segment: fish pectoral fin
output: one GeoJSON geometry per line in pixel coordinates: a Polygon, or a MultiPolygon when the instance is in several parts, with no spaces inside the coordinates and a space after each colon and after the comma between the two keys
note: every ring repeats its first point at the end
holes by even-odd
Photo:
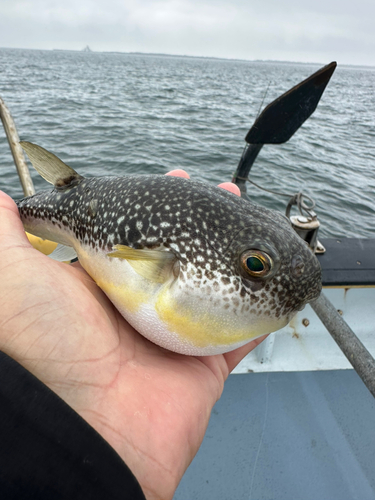
{"type": "Polygon", "coordinates": [[[63,162],[56,156],[52,153],[37,145],[29,142],[21,141],[20,144],[23,149],[27,154],[33,166],[42,177],[48,182],[54,185],[58,189],[63,190],[69,187],[76,185],[83,180],[83,177],[63,162]]]}
{"type": "Polygon", "coordinates": [[[107,257],[123,259],[127,261],[139,275],[153,282],[159,283],[163,283],[168,280],[172,274],[172,270],[176,260],[176,258],[173,253],[166,251],[142,249],[136,249],[123,245],[115,245],[113,251],[107,254],[107,257]]]}
{"type": "Polygon", "coordinates": [[[66,246],[61,244],[58,244],[58,245],[54,251],[50,254],[47,256],[55,260],[61,262],[65,262],[70,261],[76,258],[77,258],[77,254],[75,250],[71,247],[66,246]]]}

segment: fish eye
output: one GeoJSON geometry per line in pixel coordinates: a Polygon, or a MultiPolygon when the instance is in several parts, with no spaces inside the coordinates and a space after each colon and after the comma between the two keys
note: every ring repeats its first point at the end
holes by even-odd
{"type": "Polygon", "coordinates": [[[270,274],[273,265],[271,257],[266,253],[259,250],[250,250],[243,253],[241,257],[241,265],[243,269],[246,273],[252,277],[257,277],[262,278],[266,277],[270,274]]]}

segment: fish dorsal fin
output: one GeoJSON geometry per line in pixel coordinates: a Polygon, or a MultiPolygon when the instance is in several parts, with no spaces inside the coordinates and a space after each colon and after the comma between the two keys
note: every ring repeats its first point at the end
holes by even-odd
{"type": "Polygon", "coordinates": [[[107,254],[108,257],[123,259],[128,261],[128,262],[139,275],[153,282],[160,283],[164,283],[172,274],[173,266],[176,261],[176,257],[171,252],[167,251],[140,249],[136,249],[123,245],[115,245],[112,252],[107,254]]]}
{"type": "Polygon", "coordinates": [[[56,249],[48,256],[54,260],[61,262],[68,262],[77,258],[77,254],[73,248],[60,244],[56,247],[56,249]]]}
{"type": "Polygon", "coordinates": [[[64,190],[69,187],[73,187],[83,180],[83,177],[63,162],[55,155],[41,147],[35,144],[29,142],[21,141],[20,144],[23,149],[27,154],[33,166],[42,177],[48,182],[54,185],[56,189],[64,190]]]}

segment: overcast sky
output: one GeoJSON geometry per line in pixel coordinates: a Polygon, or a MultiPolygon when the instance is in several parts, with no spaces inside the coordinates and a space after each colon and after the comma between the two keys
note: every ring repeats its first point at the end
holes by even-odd
{"type": "Polygon", "coordinates": [[[249,59],[267,59],[327,63],[334,59],[343,64],[356,64],[375,65],[375,0],[0,0],[0,47],[36,48],[43,49],[82,49],[88,44],[92,50],[103,51],[144,52],[249,59]]]}

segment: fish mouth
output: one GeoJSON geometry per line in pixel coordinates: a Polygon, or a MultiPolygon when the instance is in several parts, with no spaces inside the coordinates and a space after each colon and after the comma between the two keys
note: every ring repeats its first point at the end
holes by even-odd
{"type": "Polygon", "coordinates": [[[321,282],[309,292],[305,301],[305,305],[308,303],[315,301],[320,296],[322,289],[322,284],[321,282]]]}
{"type": "Polygon", "coordinates": [[[308,296],[299,306],[297,309],[298,312],[300,312],[304,310],[307,304],[311,303],[309,302],[314,302],[320,295],[321,291],[321,287],[319,291],[320,292],[317,292],[308,296]]]}

